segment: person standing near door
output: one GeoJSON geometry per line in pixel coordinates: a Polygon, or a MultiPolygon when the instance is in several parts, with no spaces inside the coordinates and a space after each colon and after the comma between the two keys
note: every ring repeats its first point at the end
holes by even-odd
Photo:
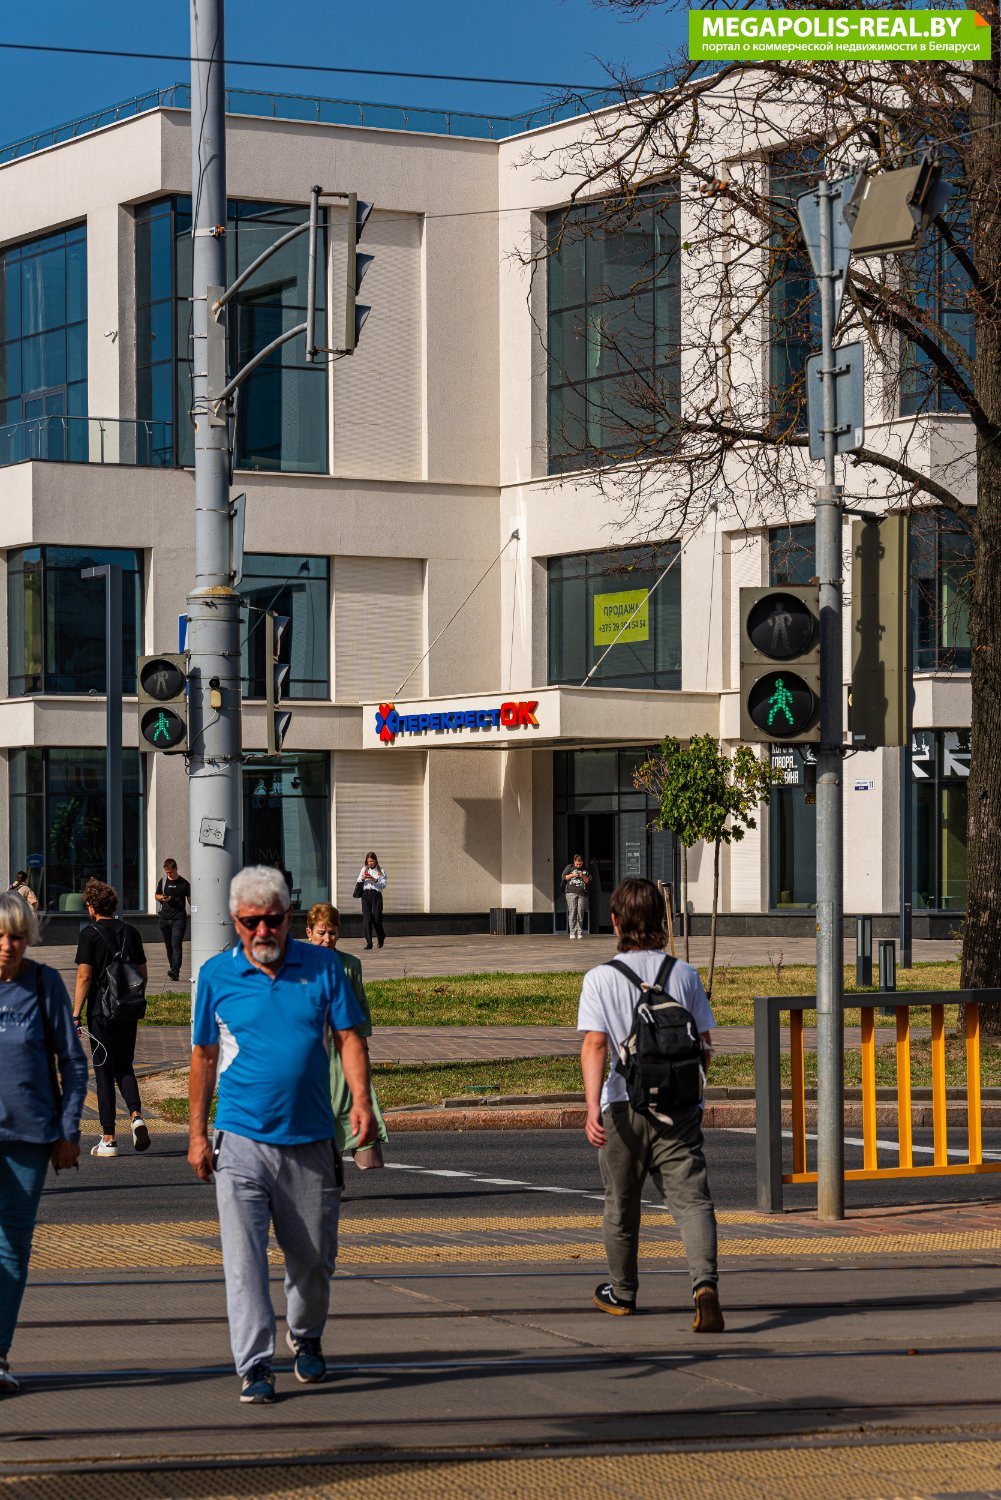
{"type": "Polygon", "coordinates": [[[567,903],[569,936],[571,940],[584,938],[585,933],[585,924],[588,913],[588,893],[591,877],[585,866],[582,854],[576,853],[561,875],[567,903]]]}
{"type": "Polygon", "coordinates": [[[186,935],[187,921],[186,903],[190,901],[191,888],[186,879],[180,877],[176,860],[168,857],[163,864],[164,875],[157,883],[155,898],[158,905],[158,922],[168,961],[168,980],[178,981],[183,960],[183,942],[186,935]]]}
{"type": "Polygon", "coordinates": [[[359,873],[354,893],[362,899],[363,927],[366,949],[371,950],[373,946],[372,938],[374,933],[380,949],[384,946],[385,934],[382,917],[383,913],[383,892],[387,883],[386,873],[382,868],[374,851],[369,851],[365,856],[365,861],[359,873]]]}

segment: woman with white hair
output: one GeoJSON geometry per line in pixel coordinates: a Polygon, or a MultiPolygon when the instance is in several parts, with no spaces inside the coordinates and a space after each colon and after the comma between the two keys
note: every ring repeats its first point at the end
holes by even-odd
{"type": "Polygon", "coordinates": [[[80,1119],[86,1090],[87,1069],[64,984],[56,970],[26,958],[26,949],[40,940],[37,917],[20,895],[10,891],[0,895],[0,1395],[16,1394],[20,1384],[10,1371],[8,1357],[26,1281],[38,1204],[49,1163],[58,1171],[75,1165],[79,1156],[80,1119]]]}

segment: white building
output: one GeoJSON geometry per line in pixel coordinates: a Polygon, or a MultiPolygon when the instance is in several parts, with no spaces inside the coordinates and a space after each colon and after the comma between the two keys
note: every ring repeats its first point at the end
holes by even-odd
{"type": "MultiPolygon", "coordinates": [[[[791,580],[812,542],[782,515],[748,535],[722,510],[711,528],[642,544],[589,476],[556,473],[572,404],[537,326],[562,306],[586,317],[589,279],[566,268],[529,279],[518,257],[567,201],[525,158],[585,128],[578,120],[503,122],[372,107],[351,124],[344,107],[289,99],[233,94],[227,135],[230,266],[241,268],[304,213],[311,183],[355,191],[376,205],[363,244],[376,258],[364,290],[374,309],[353,359],[308,369],[298,345],[263,367],[241,396],[234,489],[247,492],[245,856],[283,864],[303,905],[329,895],[347,908],[362,855],[373,847],[390,873],[386,910],[402,924],[483,927],[489,907],[513,907],[537,931],[566,920],[556,896],[562,866],[580,849],[596,878],[592,923],[607,923],[607,894],[624,873],[676,879],[675,840],[649,830],[650,809],[630,781],[635,761],[666,734],[738,737],[736,591],[744,584],[791,580]],[[291,726],[280,763],[264,760],[262,609],[291,616],[291,726]],[[622,637],[610,626],[662,580],[622,637]]],[[[119,119],[112,113],[0,154],[0,274],[5,290],[0,443],[0,618],[9,670],[0,713],[0,844],[11,870],[26,867],[48,910],[74,910],[83,878],[104,872],[103,594],[79,569],[112,560],[126,569],[125,660],[133,694],[135,653],[173,649],[193,571],[193,488],[187,354],[190,328],[190,141],[183,89],[119,119]]],[[[969,689],[962,628],[926,619],[918,653],[915,762],[916,913],[963,907],[969,689]]],[[[813,920],[813,811],[792,783],[723,863],[722,911],[762,932],[813,920]]],[[[898,910],[898,754],[887,750],[848,761],[846,783],[846,910],[888,914],[898,910]]],[[[126,907],[146,911],[165,854],[185,865],[187,821],[183,760],[138,752],[133,698],[126,701],[126,907]]],[[[230,334],[241,363],[304,305],[303,238],[261,270],[239,301],[230,334]]],[[[921,547],[933,599],[962,583],[948,535],[932,528],[921,547]]],[[[341,210],[330,208],[325,308],[339,318],[341,210]]],[[[694,910],[708,910],[712,862],[696,849],[690,858],[694,910]]],[[[683,328],[684,284],[674,283],[665,320],[683,328]]],[[[963,441],[965,418],[942,417],[942,425],[963,441]]],[[[782,751],[794,781],[802,757],[782,751]]]]}

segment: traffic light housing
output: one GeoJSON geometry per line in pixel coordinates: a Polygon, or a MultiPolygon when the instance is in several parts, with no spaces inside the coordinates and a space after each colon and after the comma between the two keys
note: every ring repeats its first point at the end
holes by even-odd
{"type": "Polygon", "coordinates": [[[265,616],[265,681],[267,754],[273,757],[279,755],[291,721],[292,713],[279,709],[286,680],[290,671],[289,651],[291,639],[290,618],[268,611],[265,616]]]}
{"type": "Polygon", "coordinates": [[[911,733],[911,706],[909,517],[903,513],[852,522],[851,664],[849,731],[851,746],[858,749],[909,745],[911,733]]]}
{"type": "Polygon", "coordinates": [[[137,663],[137,683],[139,746],[142,751],[160,751],[166,753],[185,753],[188,747],[187,673],[188,661],[186,653],[139,656],[137,663]]]}
{"type": "Polygon", "coordinates": [[[354,352],[361,334],[362,328],[371,310],[369,306],[357,303],[357,295],[363,280],[375,257],[357,251],[357,245],[373,208],[372,204],[358,199],[357,194],[350,192],[347,196],[347,235],[345,333],[344,352],[349,354],[354,352]]]}
{"type": "Polygon", "coordinates": [[[820,638],[819,589],[816,585],[740,589],[740,677],[741,739],[746,742],[815,743],[820,740],[820,638]]]}

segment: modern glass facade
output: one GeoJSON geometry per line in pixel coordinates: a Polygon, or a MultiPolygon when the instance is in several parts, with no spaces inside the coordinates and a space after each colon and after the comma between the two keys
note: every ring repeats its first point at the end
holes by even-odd
{"type": "MultiPolygon", "coordinates": [[[[174,463],[187,466],[193,464],[193,430],[188,415],[191,399],[191,300],[192,255],[190,199],[179,197],[144,206],[137,214],[137,414],[152,427],[153,441],[172,447],[174,463]]],[[[286,343],[253,372],[239,389],[235,466],[246,469],[314,473],[328,472],[327,370],[322,362],[306,365],[303,337],[286,343]]],[[[234,372],[282,332],[305,320],[309,237],[304,233],[267,261],[229,306],[230,367],[234,372]]],[[[227,228],[227,279],[230,283],[270,245],[308,218],[307,207],[230,201],[227,228]]],[[[318,273],[316,287],[316,342],[326,345],[326,279],[318,273]]],[[[320,226],[318,265],[326,265],[326,229],[320,226]]]]}
{"type": "Polygon", "coordinates": [[[329,651],[330,639],[329,559],[322,557],[302,557],[268,554],[246,555],[240,592],[250,608],[244,630],[243,661],[243,691],[246,698],[264,698],[266,675],[264,613],[270,610],[289,620],[282,657],[291,667],[283,688],[283,697],[303,699],[330,699],[329,651]]]}
{"type": "MultiPolygon", "coordinates": [[[[970,276],[940,233],[929,233],[915,253],[898,258],[902,300],[905,313],[926,336],[933,348],[943,351],[948,364],[954,367],[967,390],[972,394],[976,340],[970,276]]],[[[945,378],[943,371],[919,342],[902,337],[899,406],[901,417],[929,412],[942,413],[968,411],[968,399],[945,378]]],[[[945,219],[959,244],[969,246],[971,234],[969,198],[956,196],[945,210],[945,219]]],[[[951,173],[946,165],[946,177],[964,179],[962,168],[951,173]]]]}
{"type": "Polygon", "coordinates": [[[772,910],[810,909],[816,905],[816,806],[804,801],[805,767],[814,754],[809,747],[771,746],[770,751],[772,767],[784,771],[785,781],[773,788],[767,815],[769,854],[769,905],[772,910]]]}
{"type": "Polygon", "coordinates": [[[287,872],[294,907],[305,910],[317,900],[330,900],[330,827],[331,823],[329,755],[323,752],[302,752],[271,759],[260,756],[246,756],[243,771],[244,863],[273,865],[287,872]]]}
{"type": "MultiPolygon", "coordinates": [[[[88,877],[107,878],[106,833],[106,757],[103,749],[61,748],[11,749],[8,757],[10,784],[10,856],[13,869],[28,868],[43,911],[83,911],[80,893],[88,877]]],[[[124,879],[119,901],[125,909],[137,911],[144,886],[145,791],[142,758],[137,750],[123,750],[123,831],[124,879]]]]}
{"type": "Polygon", "coordinates": [[[913,651],[915,671],[956,670],[969,671],[971,664],[969,615],[974,559],[974,543],[971,530],[949,512],[939,509],[914,513],[911,523],[913,651]]]}
{"type": "Polygon", "coordinates": [[[79,548],[44,546],[12,551],[8,557],[8,693],[12,696],[40,693],[57,694],[105,693],[105,585],[102,579],[83,580],[80,573],[83,568],[104,564],[117,564],[122,568],[123,632],[123,684],[125,693],[136,692],[136,660],[141,631],[143,554],[132,550],[103,548],[79,548]]]}
{"type": "Polygon", "coordinates": [[[951,731],[917,731],[912,742],[912,812],[914,835],[913,909],[956,911],[965,910],[967,882],[967,820],[970,759],[970,735],[968,730],[951,731]]]}
{"type": "Polygon", "coordinates": [[[589,898],[590,931],[610,931],[610,894],[621,879],[639,876],[671,885],[677,911],[677,844],[672,834],[648,827],[658,810],[655,800],[633,789],[633,771],[652,751],[648,748],[624,749],[563,751],[554,753],[554,917],[557,930],[566,930],[567,912],[560,876],[575,854],[580,852],[591,875],[589,898]]]}
{"type": "Polygon", "coordinates": [[[774,586],[778,585],[795,586],[807,585],[816,574],[816,544],[814,523],[797,523],[770,529],[768,533],[768,551],[769,585],[774,586]]]}
{"type": "Polygon", "coordinates": [[[820,349],[821,319],[819,292],[796,216],[796,198],[815,185],[822,169],[819,154],[814,148],[803,148],[772,158],[769,168],[770,193],[780,219],[771,239],[770,260],[768,407],[774,428],[795,434],[807,430],[805,370],[807,357],[820,349]]]}
{"type": "Polygon", "coordinates": [[[678,690],[681,686],[681,573],[676,543],[652,548],[625,548],[607,552],[552,558],[548,565],[549,683],[581,684],[593,667],[598,667],[590,682],[607,686],[678,690]]]}
{"type": "Polygon", "coordinates": [[[548,468],[554,473],[663,450],[680,404],[680,202],[677,184],[667,183],[642,191],[618,218],[610,204],[593,204],[548,214],[548,468]]]}
{"type": "Polygon", "coordinates": [[[84,460],[88,457],[87,388],[87,254],[84,224],[0,251],[0,465],[29,459],[84,460]]]}

